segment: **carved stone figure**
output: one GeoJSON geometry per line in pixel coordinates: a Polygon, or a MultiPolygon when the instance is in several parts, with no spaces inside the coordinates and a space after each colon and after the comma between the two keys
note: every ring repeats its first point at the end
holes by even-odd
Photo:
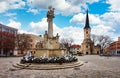
{"type": "Polygon", "coordinates": [[[49,38],[53,38],[53,24],[54,12],[54,8],[52,8],[52,6],[47,7],[49,8],[49,12],[48,10],[47,15],[48,28],[48,36],[49,38]]]}
{"type": "Polygon", "coordinates": [[[47,13],[47,21],[52,21],[52,20],[54,17],[54,9],[56,9],[51,7],[53,6],[50,6],[48,7],[49,11],[47,13]]]}

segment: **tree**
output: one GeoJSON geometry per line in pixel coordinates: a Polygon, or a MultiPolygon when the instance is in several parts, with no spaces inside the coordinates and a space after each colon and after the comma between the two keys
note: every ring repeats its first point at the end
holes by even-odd
{"type": "Polygon", "coordinates": [[[91,38],[94,43],[94,44],[102,46],[101,47],[101,52],[103,52],[103,49],[109,46],[112,41],[113,41],[109,36],[101,35],[96,35],[92,34],[91,37],[91,38]]]}
{"type": "Polygon", "coordinates": [[[74,41],[72,38],[62,38],[60,41],[60,43],[64,45],[67,50],[67,52],[70,52],[70,47],[74,41]]]}
{"type": "Polygon", "coordinates": [[[93,34],[91,35],[91,39],[95,44],[97,41],[97,39],[98,35],[93,34]]]}

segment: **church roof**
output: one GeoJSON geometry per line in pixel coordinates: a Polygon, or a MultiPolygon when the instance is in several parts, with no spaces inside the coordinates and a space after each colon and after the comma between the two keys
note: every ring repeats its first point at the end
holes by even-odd
{"type": "Polygon", "coordinates": [[[84,29],[89,28],[90,28],[89,24],[89,20],[88,11],[87,9],[86,20],[84,29]]]}

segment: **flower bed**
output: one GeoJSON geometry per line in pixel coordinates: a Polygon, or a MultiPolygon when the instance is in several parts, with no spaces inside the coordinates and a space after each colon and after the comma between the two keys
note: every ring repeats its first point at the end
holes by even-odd
{"type": "Polygon", "coordinates": [[[77,58],[73,56],[69,56],[57,57],[58,56],[46,58],[47,57],[38,57],[40,58],[31,56],[30,57],[26,56],[28,57],[23,57],[20,62],[20,63],[25,64],[23,63],[28,63],[41,64],[53,63],[57,63],[61,64],[64,63],[77,62],[79,60],[77,58]]]}

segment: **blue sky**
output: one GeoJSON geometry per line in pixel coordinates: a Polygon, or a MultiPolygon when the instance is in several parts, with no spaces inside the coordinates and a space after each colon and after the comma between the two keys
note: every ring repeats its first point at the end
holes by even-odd
{"type": "Polygon", "coordinates": [[[117,39],[120,35],[120,30],[119,32],[120,26],[120,21],[119,23],[120,17],[120,8],[119,6],[120,0],[10,0],[12,1],[6,0],[0,0],[0,23],[12,27],[17,28],[19,33],[30,33],[38,35],[43,35],[45,30],[47,30],[46,12],[48,11],[48,6],[51,5],[55,8],[55,13],[54,24],[54,34],[55,36],[57,32],[58,34],[59,32],[60,38],[72,38],[74,39],[74,43],[78,44],[82,44],[81,43],[84,37],[83,33],[83,29],[85,22],[85,18],[86,10],[88,7],[89,13],[89,17],[91,29],[91,33],[93,34],[100,35],[109,35],[112,39],[117,40],[117,39]]]}

